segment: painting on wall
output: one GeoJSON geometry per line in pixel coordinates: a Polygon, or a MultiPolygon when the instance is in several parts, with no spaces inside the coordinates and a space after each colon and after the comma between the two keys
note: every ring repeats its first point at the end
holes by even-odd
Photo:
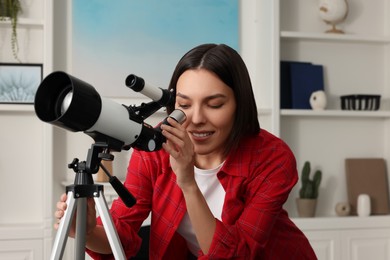
{"type": "Polygon", "coordinates": [[[82,1],[74,0],[72,4],[72,51],[71,74],[87,82],[96,88],[100,95],[107,97],[117,97],[146,98],[125,86],[125,79],[131,73],[143,78],[149,84],[156,87],[166,88],[178,60],[191,48],[203,43],[224,43],[239,51],[239,0],[233,0],[150,0],[146,1],[136,0],[117,0],[113,1],[97,0],[82,1]]]}
{"type": "Polygon", "coordinates": [[[0,103],[19,103],[32,104],[34,101],[36,91],[42,79],[42,64],[31,64],[9,63],[0,63],[0,103]]]}

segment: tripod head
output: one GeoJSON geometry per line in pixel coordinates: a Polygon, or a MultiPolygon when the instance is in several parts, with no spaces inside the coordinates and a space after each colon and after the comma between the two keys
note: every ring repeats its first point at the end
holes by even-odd
{"type": "Polygon", "coordinates": [[[88,160],[80,162],[78,158],[74,158],[72,162],[68,164],[68,168],[73,170],[76,174],[72,189],[79,191],[74,193],[75,196],[80,197],[92,197],[96,191],[92,175],[98,172],[100,166],[109,178],[109,182],[114,189],[127,207],[132,207],[136,203],[136,199],[134,197],[124,186],[117,177],[111,175],[107,170],[101,163],[101,160],[113,160],[114,156],[110,153],[109,144],[103,142],[97,143],[92,144],[90,149],[88,150],[87,159],[88,160]]]}

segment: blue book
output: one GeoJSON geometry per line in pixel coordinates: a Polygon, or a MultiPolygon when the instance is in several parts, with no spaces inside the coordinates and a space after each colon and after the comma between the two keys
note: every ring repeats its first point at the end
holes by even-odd
{"type": "Polygon", "coordinates": [[[310,102],[310,97],[313,92],[324,89],[323,65],[316,65],[305,63],[291,63],[290,66],[291,87],[292,105],[292,109],[311,109],[310,102]]]}
{"type": "Polygon", "coordinates": [[[281,61],[280,64],[280,108],[283,109],[290,109],[292,108],[291,87],[291,83],[290,85],[291,80],[290,73],[290,62],[286,61],[281,61]]]}
{"type": "Polygon", "coordinates": [[[292,109],[291,77],[291,64],[305,64],[309,65],[312,64],[308,62],[288,61],[281,61],[280,64],[280,108],[283,109],[292,109]]]}

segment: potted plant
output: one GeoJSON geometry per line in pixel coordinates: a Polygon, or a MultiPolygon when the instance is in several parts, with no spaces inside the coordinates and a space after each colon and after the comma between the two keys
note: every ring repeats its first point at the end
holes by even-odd
{"type": "Polygon", "coordinates": [[[17,32],[18,16],[22,11],[20,0],[0,0],[0,19],[1,21],[10,20],[11,24],[11,28],[12,32],[11,37],[11,43],[12,51],[14,58],[20,62],[19,58],[18,57],[18,51],[17,32]]]}
{"type": "Polygon", "coordinates": [[[310,166],[310,162],[306,161],[302,170],[301,179],[301,187],[299,191],[299,197],[296,201],[297,204],[298,214],[301,217],[314,217],[315,215],[317,200],[319,193],[319,187],[321,182],[322,176],[322,172],[318,169],[314,174],[313,179],[310,178],[311,167],[310,166]]]}

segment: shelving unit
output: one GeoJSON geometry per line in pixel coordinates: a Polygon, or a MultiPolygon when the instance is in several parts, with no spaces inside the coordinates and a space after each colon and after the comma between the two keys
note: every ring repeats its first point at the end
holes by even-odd
{"type": "MultiPolygon", "coordinates": [[[[53,222],[52,179],[52,128],[39,121],[35,115],[33,104],[0,104],[0,141],[5,149],[0,159],[1,183],[1,194],[0,205],[2,209],[0,220],[0,259],[48,259],[52,244],[53,222]]],[[[22,63],[43,63],[43,76],[52,70],[52,56],[53,1],[35,0],[28,1],[21,1],[23,11],[18,21],[17,32],[19,51],[18,55],[22,63]]],[[[9,20],[0,21],[0,63],[18,63],[12,55],[11,42],[11,24],[9,20]]]]}
{"type": "Polygon", "coordinates": [[[380,157],[390,160],[390,36],[390,0],[381,0],[374,3],[361,0],[348,1],[350,9],[346,21],[339,25],[346,33],[342,34],[329,34],[324,31],[330,27],[321,20],[318,11],[318,1],[292,0],[262,0],[260,8],[266,8],[275,17],[270,17],[268,22],[274,29],[274,33],[262,34],[263,39],[269,38],[276,50],[262,62],[270,62],[275,71],[263,82],[272,82],[274,99],[272,117],[274,123],[271,131],[278,135],[290,146],[296,157],[299,175],[305,161],[310,161],[313,169],[322,169],[323,179],[318,200],[316,217],[311,219],[298,218],[295,203],[300,186],[299,182],[290,195],[285,207],[294,221],[306,234],[314,247],[319,259],[363,259],[369,251],[374,259],[388,259],[390,255],[389,244],[390,236],[378,230],[389,230],[390,215],[384,216],[374,216],[364,219],[353,216],[346,218],[336,216],[335,207],[337,202],[348,201],[344,164],[345,158],[363,158],[380,157]],[[309,62],[324,66],[324,81],[328,104],[326,110],[322,111],[291,109],[280,109],[279,64],[281,60],[309,62]],[[379,111],[353,111],[341,110],[340,96],[349,94],[381,94],[381,107],[379,111]]]}
{"type": "MultiPolygon", "coordinates": [[[[390,94],[388,67],[390,63],[389,55],[390,47],[390,40],[387,23],[387,17],[390,12],[387,0],[383,0],[375,4],[369,4],[364,1],[356,1],[350,8],[349,14],[344,24],[338,25],[343,27],[347,34],[336,34],[324,33],[326,25],[319,17],[317,9],[317,3],[310,3],[300,0],[289,1],[281,0],[273,7],[279,9],[279,21],[274,22],[280,25],[277,33],[279,41],[280,50],[276,62],[280,60],[301,61],[324,65],[325,91],[327,95],[328,103],[327,109],[323,111],[284,109],[275,108],[275,116],[279,118],[280,129],[277,133],[289,144],[296,156],[299,171],[306,160],[311,161],[313,167],[322,168],[324,176],[322,193],[336,192],[337,196],[328,198],[322,200],[318,210],[319,216],[335,216],[334,205],[339,201],[346,201],[346,186],[344,174],[344,159],[351,157],[380,157],[389,158],[390,144],[384,141],[390,138],[387,132],[390,126],[389,92],[390,94]],[[341,110],[339,96],[347,94],[378,94],[382,95],[380,111],[351,111],[341,110]],[[331,185],[326,183],[333,178],[337,179],[339,187],[335,192],[331,185]],[[356,27],[354,21],[348,22],[349,17],[358,23],[360,27],[356,27]],[[371,18],[376,15],[376,19],[371,18]]],[[[287,208],[292,216],[296,216],[294,198],[297,194],[298,184],[287,204],[287,208]]],[[[278,89],[279,82],[275,81],[274,89],[278,89]]],[[[275,95],[279,96],[279,92],[275,91],[275,95]]]]}

